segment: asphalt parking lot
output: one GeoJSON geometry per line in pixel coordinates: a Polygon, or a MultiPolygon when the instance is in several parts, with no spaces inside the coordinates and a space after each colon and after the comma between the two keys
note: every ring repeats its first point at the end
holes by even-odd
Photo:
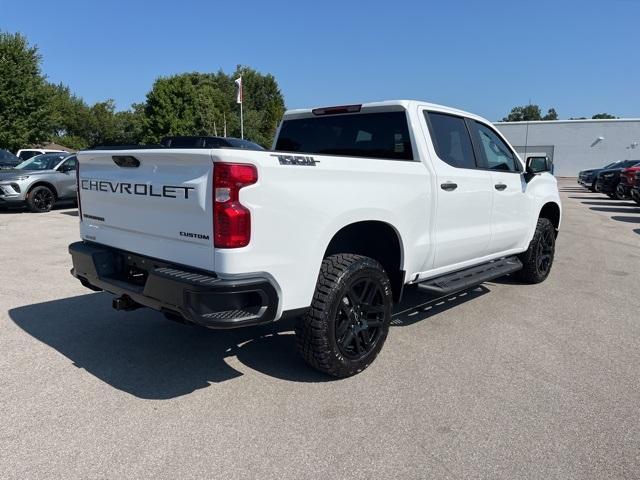
{"type": "Polygon", "coordinates": [[[71,275],[67,245],[78,238],[76,209],[61,208],[44,215],[0,211],[0,477],[8,479],[65,478],[432,478],[640,478],[640,208],[631,201],[615,201],[586,191],[571,180],[561,181],[564,217],[551,276],[545,283],[529,287],[504,279],[441,302],[424,304],[425,298],[412,294],[397,310],[389,338],[378,360],[364,374],[335,382],[308,368],[295,354],[291,324],[222,332],[178,325],[147,309],[124,313],[111,310],[111,296],[86,290],[71,275]]]}

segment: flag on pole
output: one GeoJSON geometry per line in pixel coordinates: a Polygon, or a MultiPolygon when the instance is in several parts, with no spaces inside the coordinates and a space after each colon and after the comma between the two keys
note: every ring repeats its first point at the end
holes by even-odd
{"type": "Polygon", "coordinates": [[[235,80],[235,82],[238,87],[237,99],[237,103],[240,104],[240,120],[241,134],[241,138],[244,139],[243,113],[243,94],[242,81],[242,77],[240,76],[239,78],[235,80]]]}
{"type": "Polygon", "coordinates": [[[237,97],[237,103],[242,105],[243,101],[243,94],[242,81],[242,77],[239,77],[239,78],[235,80],[235,84],[236,84],[238,88],[237,97]]]}

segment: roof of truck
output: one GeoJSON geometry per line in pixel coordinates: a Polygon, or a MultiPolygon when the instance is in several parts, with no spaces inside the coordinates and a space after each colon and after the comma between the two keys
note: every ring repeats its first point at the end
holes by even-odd
{"type": "MultiPolygon", "coordinates": [[[[483,120],[488,121],[475,114],[454,108],[428,102],[417,100],[391,100],[376,102],[343,104],[344,106],[361,105],[361,110],[373,111],[380,110],[380,111],[398,109],[409,110],[418,106],[440,111],[483,120]]],[[[294,109],[285,111],[285,117],[301,118],[314,115],[312,112],[318,108],[331,108],[337,106],[324,106],[304,109],[294,109]]]]}

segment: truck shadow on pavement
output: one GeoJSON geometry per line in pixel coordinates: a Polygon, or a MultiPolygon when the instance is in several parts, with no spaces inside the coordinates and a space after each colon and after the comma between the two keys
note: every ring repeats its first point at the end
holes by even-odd
{"type": "MultiPolygon", "coordinates": [[[[283,320],[270,325],[229,330],[209,330],[204,328],[187,326],[169,321],[157,312],[147,309],[124,313],[111,310],[111,295],[103,293],[92,293],[84,295],[14,308],[9,311],[10,318],[26,332],[71,360],[76,367],[81,368],[115,388],[144,399],[168,399],[178,397],[208,386],[237,378],[246,373],[232,366],[238,362],[256,372],[288,381],[303,382],[323,382],[334,380],[308,367],[296,353],[292,320],[283,320]]],[[[434,301],[420,292],[409,291],[402,303],[397,306],[392,322],[392,326],[406,326],[435,315],[487,292],[484,286],[469,292],[434,301]]]]}

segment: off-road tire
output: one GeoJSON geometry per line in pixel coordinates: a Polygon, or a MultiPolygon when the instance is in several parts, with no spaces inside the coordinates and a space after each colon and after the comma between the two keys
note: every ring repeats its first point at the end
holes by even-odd
{"type": "Polygon", "coordinates": [[[31,212],[38,213],[44,213],[50,211],[55,203],[56,199],[55,194],[51,189],[43,185],[35,187],[28,192],[26,200],[27,206],[31,212]]]}
{"type": "MultiPolygon", "coordinates": [[[[307,363],[316,369],[329,375],[340,378],[351,376],[364,370],[375,360],[387,337],[391,318],[392,290],[387,274],[378,262],[368,257],[352,254],[337,254],[325,258],[321,266],[311,306],[305,315],[297,319],[295,329],[297,350],[307,363]],[[362,298],[366,296],[367,285],[371,285],[370,289],[376,288],[375,299],[362,303],[365,312],[373,309],[377,311],[375,319],[368,322],[379,326],[371,328],[375,334],[375,343],[366,345],[370,350],[362,354],[362,358],[351,358],[345,348],[343,340],[339,340],[340,331],[347,332],[340,338],[345,339],[347,333],[353,337],[358,335],[342,329],[347,328],[356,333],[356,325],[344,326],[345,318],[351,319],[346,322],[357,323],[362,317],[356,312],[358,307],[357,294],[352,290],[365,283],[362,298]],[[352,314],[347,314],[344,310],[349,310],[352,314]]],[[[371,330],[364,329],[366,337],[370,339],[371,330]]],[[[358,345],[358,355],[363,339],[359,336],[358,345]]],[[[365,317],[374,314],[359,312],[365,317]]]]}
{"type": "Polygon", "coordinates": [[[546,218],[539,218],[537,223],[535,232],[527,250],[518,256],[523,265],[522,269],[515,273],[515,277],[524,283],[533,284],[539,283],[545,280],[548,276],[551,270],[555,254],[555,245],[556,233],[555,228],[550,220],[546,218]],[[540,264],[541,254],[550,255],[547,268],[541,268],[540,264]],[[549,247],[545,244],[549,242],[549,247]]]}

